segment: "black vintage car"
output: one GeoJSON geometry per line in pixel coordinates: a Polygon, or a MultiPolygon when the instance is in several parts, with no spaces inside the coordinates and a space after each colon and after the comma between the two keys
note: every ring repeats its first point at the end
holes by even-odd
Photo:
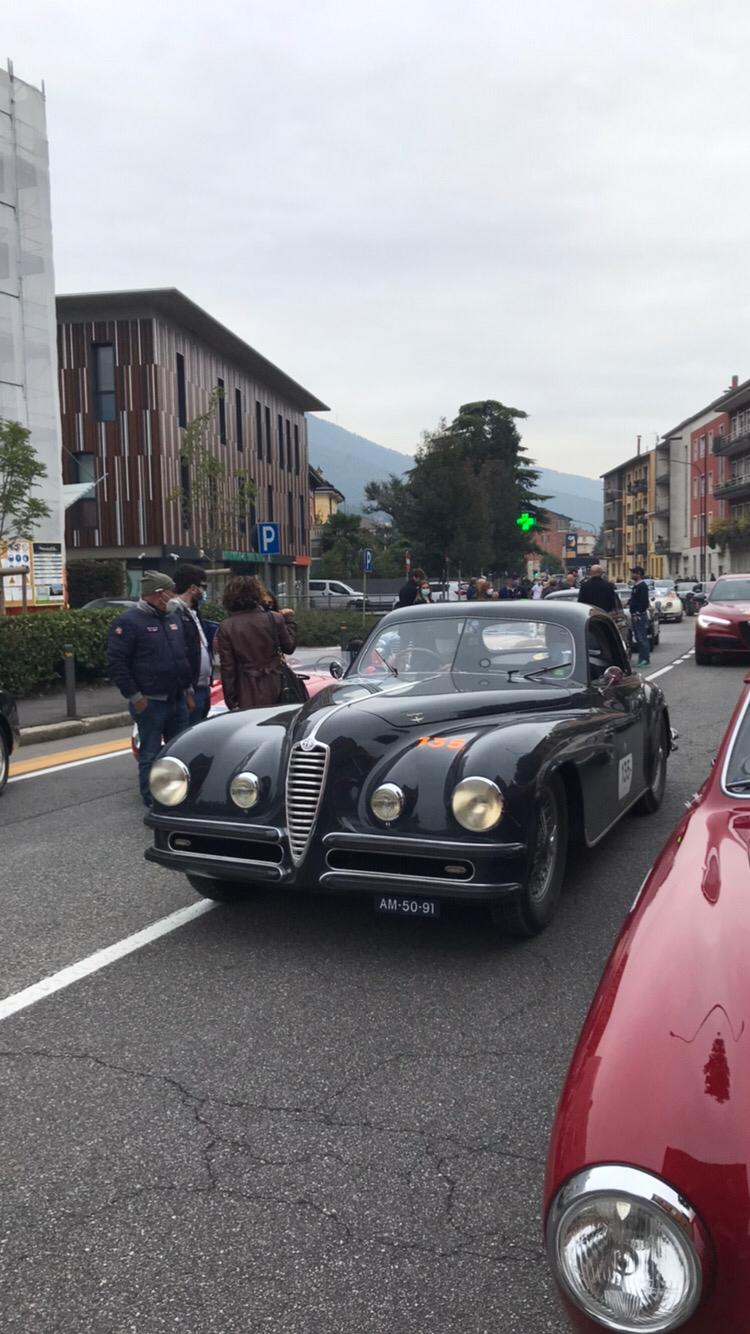
{"type": "Polygon", "coordinates": [[[18,740],[19,732],[17,708],[14,698],[0,688],[0,793],[2,793],[8,778],[10,757],[18,740]]]}
{"type": "Polygon", "coordinates": [[[532,935],[549,923],[561,890],[569,838],[593,845],[632,807],[654,812],[662,801],[672,734],[661,689],[632,671],[620,637],[608,615],[579,604],[527,601],[420,606],[391,612],[374,628],[346,675],[305,704],[217,716],[184,733],[165,748],[151,770],[153,844],[146,858],[184,873],[200,894],[222,901],[239,899],[255,885],[373,895],[375,906],[385,912],[434,916],[445,899],[487,903],[497,924],[517,935],[532,935]]]}

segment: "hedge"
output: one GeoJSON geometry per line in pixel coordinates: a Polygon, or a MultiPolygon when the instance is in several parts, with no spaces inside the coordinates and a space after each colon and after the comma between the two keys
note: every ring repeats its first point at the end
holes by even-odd
{"type": "MultiPolygon", "coordinates": [[[[106,675],[107,634],[111,620],[121,612],[117,607],[98,610],[45,612],[0,618],[0,687],[19,697],[46,690],[59,684],[63,677],[63,646],[70,644],[74,648],[78,680],[91,680],[106,675]]],[[[346,638],[360,637],[363,632],[361,614],[351,611],[345,614],[309,610],[298,613],[299,647],[339,645],[342,636],[341,625],[346,624],[346,638]]],[[[222,606],[208,603],[202,610],[207,619],[222,620],[226,614],[222,606]]],[[[367,615],[367,632],[380,619],[377,615],[367,615]]]]}

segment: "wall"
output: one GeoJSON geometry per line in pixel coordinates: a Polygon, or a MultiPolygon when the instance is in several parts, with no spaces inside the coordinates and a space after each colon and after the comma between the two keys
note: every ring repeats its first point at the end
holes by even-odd
{"type": "MultiPolygon", "coordinates": [[[[35,493],[50,506],[51,516],[39,524],[32,541],[37,545],[35,571],[30,588],[32,605],[45,606],[62,603],[61,571],[64,559],[63,534],[64,517],[60,465],[60,429],[56,372],[54,282],[48,152],[44,95],[40,91],[0,69],[0,417],[21,422],[31,430],[31,442],[49,474],[35,493]]],[[[20,607],[20,582],[5,580],[9,607],[20,607]]]]}

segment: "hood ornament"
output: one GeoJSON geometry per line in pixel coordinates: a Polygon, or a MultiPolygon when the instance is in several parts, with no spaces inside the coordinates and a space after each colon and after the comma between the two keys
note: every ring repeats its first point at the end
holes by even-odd
{"type": "Polygon", "coordinates": [[[301,745],[301,749],[306,752],[313,750],[315,746],[315,741],[313,737],[308,736],[302,740],[301,745]]]}

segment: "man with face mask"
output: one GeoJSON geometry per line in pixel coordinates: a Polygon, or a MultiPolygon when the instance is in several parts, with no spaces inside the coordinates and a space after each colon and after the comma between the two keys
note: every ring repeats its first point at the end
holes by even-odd
{"type": "Polygon", "coordinates": [[[187,655],[181,621],[167,610],[175,590],[174,580],[158,571],[145,571],[142,577],[140,601],[111,621],[108,643],[108,669],[110,677],[128,701],[132,718],[138,724],[140,736],[139,765],[139,783],[142,800],[148,811],[152,805],[148,782],[150,768],[162,744],[176,736],[188,726],[188,719],[195,706],[191,666],[187,655]]]}
{"type": "Polygon", "coordinates": [[[169,602],[169,611],[178,616],[182,626],[187,654],[191,668],[196,707],[190,715],[190,725],[201,721],[207,716],[210,707],[211,665],[211,650],[216,627],[216,622],[205,622],[199,613],[199,608],[205,600],[207,584],[206,572],[200,566],[188,564],[177,564],[174,573],[175,597],[169,602]]]}

